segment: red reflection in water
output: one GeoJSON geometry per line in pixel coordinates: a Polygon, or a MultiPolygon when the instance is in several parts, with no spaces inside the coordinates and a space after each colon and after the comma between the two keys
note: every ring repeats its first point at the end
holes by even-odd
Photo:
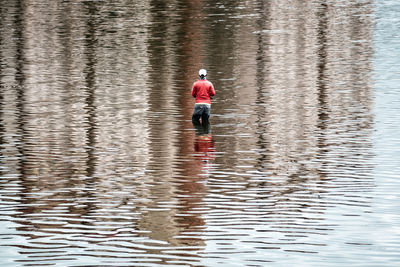
{"type": "Polygon", "coordinates": [[[211,125],[208,123],[204,125],[202,124],[194,124],[196,131],[196,135],[194,144],[195,158],[204,162],[215,159],[215,155],[216,151],[214,139],[213,141],[212,136],[210,129],[211,125]]]}

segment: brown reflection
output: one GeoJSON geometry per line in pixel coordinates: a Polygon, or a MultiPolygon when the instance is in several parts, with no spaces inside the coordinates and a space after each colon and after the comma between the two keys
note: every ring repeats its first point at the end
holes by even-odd
{"type": "MultiPolygon", "coordinates": [[[[25,140],[26,134],[26,126],[25,128],[26,115],[25,102],[24,104],[25,96],[24,87],[26,78],[24,72],[23,68],[25,56],[24,53],[24,49],[26,41],[26,36],[24,36],[24,27],[25,29],[24,20],[24,16],[20,15],[15,17],[15,28],[17,29],[15,32],[15,37],[16,41],[15,45],[16,49],[16,55],[15,80],[16,84],[15,86],[17,99],[16,97],[16,115],[18,123],[18,131],[20,135],[20,144],[22,144],[27,140],[25,140]]],[[[18,145],[17,148],[18,148],[20,163],[19,167],[22,175],[26,172],[23,167],[26,155],[24,147],[22,145],[18,145]]],[[[17,8],[21,9],[22,15],[25,9],[22,1],[17,1],[17,8]]]]}
{"type": "MultiPolygon", "coordinates": [[[[69,94],[73,81],[69,80],[65,81],[64,77],[70,75],[70,59],[72,47],[59,45],[64,41],[61,35],[68,22],[63,20],[63,24],[58,25],[60,32],[49,30],[51,26],[42,21],[41,15],[47,16],[40,11],[40,5],[28,5],[21,1],[3,3],[2,7],[8,11],[4,18],[14,20],[9,24],[14,30],[14,42],[8,43],[8,48],[1,46],[1,52],[16,56],[8,58],[6,65],[7,73],[1,76],[7,98],[7,104],[4,108],[8,114],[4,120],[7,125],[4,130],[5,135],[15,136],[18,140],[9,140],[4,146],[4,150],[8,157],[18,159],[18,163],[8,162],[9,170],[6,175],[16,175],[21,183],[21,205],[18,209],[25,215],[38,214],[51,210],[61,204],[67,199],[76,197],[75,192],[56,192],[59,190],[72,187],[82,182],[75,178],[83,173],[86,165],[82,165],[81,156],[74,148],[80,148],[82,144],[74,144],[72,140],[76,137],[75,126],[70,120],[75,114],[70,112],[69,107],[81,104],[75,98],[68,108],[64,100],[73,96],[69,94]],[[61,42],[44,42],[53,38],[61,42]],[[13,150],[14,143],[17,151],[13,150]]],[[[37,223],[22,220],[21,224],[42,230],[51,229],[51,224],[37,223]]],[[[55,19],[53,23],[58,24],[55,19]]]]}
{"type": "MultiPolygon", "coordinates": [[[[294,218],[301,218],[311,223],[324,224],[309,211],[308,207],[314,208],[321,214],[330,208],[328,203],[321,201],[318,197],[338,194],[343,197],[344,206],[349,192],[357,194],[357,205],[366,209],[364,196],[358,192],[371,190],[371,137],[373,120],[371,113],[373,100],[370,79],[373,38],[372,1],[348,2],[343,6],[341,1],[320,2],[296,1],[256,1],[242,7],[236,16],[243,18],[234,21],[238,25],[232,37],[233,43],[240,52],[226,50],[223,55],[234,59],[234,64],[221,68],[224,75],[233,73],[232,80],[224,78],[219,81],[219,87],[227,89],[218,95],[221,105],[214,105],[214,111],[221,115],[213,125],[217,133],[216,141],[220,150],[227,154],[215,160],[222,170],[234,174],[213,176],[218,182],[230,184],[239,181],[245,183],[245,192],[260,191],[257,200],[267,202],[266,206],[260,205],[260,210],[268,214],[267,225],[290,229],[293,225],[294,218]],[[285,216],[286,212],[293,212],[286,223],[280,216],[285,216]],[[343,182],[342,177],[353,177],[349,183],[343,182]],[[247,19],[249,14],[256,19],[247,19]]],[[[295,228],[292,233],[276,230],[292,241],[297,240],[295,228]]],[[[237,196],[232,191],[225,189],[228,197],[237,196]]],[[[324,234],[329,228],[321,226],[319,234],[324,234]]],[[[322,215],[322,220],[329,220],[328,215],[322,215]]],[[[221,63],[216,58],[213,66],[221,63]]],[[[209,23],[217,23],[211,17],[209,23]]],[[[300,231],[308,228],[303,224],[300,231]]],[[[223,23],[231,23],[228,18],[223,23]]]]}
{"type": "MultiPolygon", "coordinates": [[[[237,46],[241,48],[241,54],[230,54],[235,60],[233,72],[228,68],[221,68],[228,73],[240,73],[233,84],[224,80],[221,87],[229,88],[230,92],[223,92],[221,105],[215,105],[218,113],[225,114],[233,111],[236,125],[241,123],[253,129],[244,132],[259,138],[246,138],[230,139],[225,151],[229,151],[228,145],[236,150],[246,150],[246,147],[255,147],[265,152],[260,155],[260,168],[266,167],[275,174],[287,176],[287,172],[297,173],[302,166],[296,163],[299,158],[305,159],[311,163],[315,154],[328,149],[327,143],[332,142],[325,139],[337,139],[329,133],[335,128],[341,128],[340,121],[350,125],[358,122],[352,119],[352,113],[346,107],[358,105],[349,95],[357,95],[363,91],[365,109],[370,109],[371,98],[371,85],[367,83],[370,70],[370,56],[372,52],[371,20],[367,16],[372,11],[370,1],[363,4],[350,3],[336,12],[338,3],[315,3],[296,1],[290,4],[280,1],[255,1],[254,5],[246,6],[243,16],[250,13],[258,15],[252,26],[248,26],[248,20],[244,19],[233,38],[237,46]],[[355,15],[361,7],[366,16],[355,15]],[[366,66],[362,70],[358,70],[359,66],[366,66]],[[355,32],[362,33],[354,37],[355,32]],[[365,29],[358,31],[353,28],[365,29]],[[252,110],[256,110],[256,117],[252,110]],[[341,109],[342,113],[336,113],[341,109]]],[[[318,173],[318,164],[304,168],[318,173]]],[[[241,160],[235,153],[230,164],[235,165],[234,161],[241,160]]],[[[371,122],[364,128],[367,136],[371,122]]],[[[243,131],[243,127],[235,127],[233,131],[243,131]]],[[[348,142],[343,139],[337,142],[348,142]]]]}
{"type": "Polygon", "coordinates": [[[184,160],[179,165],[181,171],[180,180],[177,187],[177,194],[184,196],[179,198],[180,206],[179,211],[182,216],[176,217],[176,220],[180,227],[181,240],[188,245],[204,246],[204,241],[202,237],[202,233],[205,223],[201,215],[203,207],[202,202],[206,189],[204,182],[208,179],[204,175],[204,166],[198,158],[198,153],[202,153],[199,144],[199,139],[204,137],[204,129],[209,129],[209,124],[204,125],[205,128],[200,124],[192,124],[191,120],[194,104],[194,100],[191,94],[191,89],[193,82],[199,77],[197,76],[199,68],[209,68],[204,59],[206,53],[205,19],[204,20],[205,12],[204,8],[206,4],[204,0],[197,0],[193,1],[188,1],[187,8],[182,13],[182,28],[183,34],[178,41],[182,44],[177,54],[182,54],[182,60],[178,60],[178,72],[185,73],[183,81],[179,86],[180,95],[179,100],[183,116],[179,126],[182,130],[179,140],[179,157],[184,160]],[[195,127],[195,132],[186,130],[195,127]]]}
{"type": "Polygon", "coordinates": [[[86,21],[87,25],[86,26],[87,31],[85,34],[85,46],[86,51],[84,52],[87,58],[87,61],[84,73],[85,73],[86,86],[85,87],[87,96],[86,99],[86,109],[88,113],[88,120],[86,148],[88,157],[87,158],[87,177],[93,177],[95,173],[95,154],[96,128],[95,92],[96,90],[96,70],[95,68],[97,63],[96,48],[98,44],[96,34],[97,30],[96,21],[98,14],[97,5],[93,2],[84,2],[87,9],[88,17],[86,21]]]}
{"type": "Polygon", "coordinates": [[[327,11],[328,5],[322,2],[317,15],[318,19],[317,38],[318,52],[317,50],[318,59],[317,66],[318,74],[317,78],[318,94],[319,107],[320,107],[318,115],[320,123],[319,128],[322,129],[326,128],[325,124],[329,117],[329,112],[325,109],[326,103],[326,93],[327,79],[326,75],[327,61],[327,47],[328,43],[327,36],[328,24],[327,11]]]}
{"type": "Polygon", "coordinates": [[[191,140],[187,140],[183,143],[181,157],[187,159],[182,165],[182,176],[181,180],[178,184],[177,193],[185,196],[180,198],[181,207],[179,211],[184,216],[176,218],[181,228],[181,235],[183,235],[185,241],[192,245],[205,245],[200,240],[201,231],[205,224],[204,220],[201,216],[203,210],[204,213],[204,207],[203,198],[207,191],[205,184],[212,170],[212,162],[215,158],[216,147],[211,132],[211,127],[210,123],[194,123],[195,137],[191,140]],[[191,233],[186,236],[185,232],[191,233]],[[192,144],[192,147],[185,147],[192,144]]]}
{"type": "Polygon", "coordinates": [[[198,246],[203,244],[200,231],[196,236],[185,236],[185,232],[194,231],[198,232],[204,224],[200,216],[193,212],[202,198],[204,188],[198,176],[201,171],[201,165],[193,158],[195,137],[190,120],[194,102],[190,93],[191,86],[198,70],[202,65],[202,1],[190,1],[171,3],[155,0],[150,2],[152,24],[148,41],[150,82],[149,107],[149,140],[151,157],[148,165],[150,184],[154,185],[149,189],[149,196],[151,200],[147,205],[138,224],[141,230],[150,231],[146,235],[155,240],[161,240],[177,246],[198,246]],[[175,208],[161,208],[172,204],[175,208]]]}
{"type": "MultiPolygon", "coordinates": [[[[128,217],[121,219],[121,212],[137,212],[137,206],[127,203],[130,198],[140,195],[140,183],[131,179],[140,175],[147,162],[147,129],[143,113],[146,109],[147,91],[143,89],[146,82],[146,33],[137,34],[136,44],[133,48],[131,40],[122,37],[135,35],[120,29],[118,38],[113,36],[115,24],[114,17],[105,17],[103,12],[113,13],[115,7],[107,6],[91,1],[79,3],[53,1],[50,5],[46,2],[1,1],[0,41],[6,35],[14,35],[7,44],[0,42],[0,51],[2,60],[0,76],[1,92],[1,135],[11,137],[1,143],[1,154],[6,156],[4,176],[13,187],[2,187],[2,193],[20,196],[18,202],[12,208],[17,212],[12,221],[19,224],[16,230],[21,237],[28,237],[27,246],[21,247],[21,255],[31,255],[33,248],[50,248],[55,245],[50,239],[36,245],[32,240],[47,235],[71,238],[66,232],[73,233],[77,240],[84,240],[95,246],[97,239],[116,232],[122,223],[135,229],[135,218],[128,217]],[[97,223],[105,224],[105,234],[89,230],[97,223]],[[129,209],[118,212],[103,210],[111,204],[117,208],[123,206],[129,209]],[[111,46],[114,39],[118,39],[122,42],[111,46]],[[105,24],[103,19],[110,20],[105,24]]],[[[119,8],[126,11],[126,19],[136,13],[135,20],[124,20],[126,29],[137,30],[137,24],[146,22],[147,10],[141,10],[142,6],[130,5],[127,9],[124,5],[119,8]]]]}
{"type": "MultiPolygon", "coordinates": [[[[174,30],[175,24],[175,19],[173,22],[169,21],[168,12],[176,12],[177,4],[170,5],[165,1],[154,0],[149,2],[149,7],[150,15],[149,20],[152,24],[149,28],[149,35],[146,41],[149,61],[149,81],[146,85],[149,87],[148,104],[148,130],[149,161],[146,167],[147,173],[146,184],[151,185],[145,196],[146,203],[144,203],[140,220],[138,222],[138,228],[149,233],[144,234],[152,240],[157,240],[167,242],[174,245],[180,244],[174,238],[179,232],[178,226],[174,223],[175,209],[159,207],[165,205],[175,205],[173,178],[175,172],[174,161],[176,158],[176,150],[175,145],[172,141],[175,135],[176,123],[174,118],[176,114],[175,96],[170,65],[175,54],[170,45],[171,35],[170,30],[174,30]]],[[[162,252],[157,251],[158,255],[162,252]]]]}

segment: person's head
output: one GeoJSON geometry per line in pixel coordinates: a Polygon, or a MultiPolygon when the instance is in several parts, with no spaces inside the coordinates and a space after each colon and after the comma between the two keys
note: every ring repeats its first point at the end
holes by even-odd
{"type": "Polygon", "coordinates": [[[207,71],[204,69],[200,69],[199,71],[199,75],[200,79],[205,79],[207,75],[207,71]]]}

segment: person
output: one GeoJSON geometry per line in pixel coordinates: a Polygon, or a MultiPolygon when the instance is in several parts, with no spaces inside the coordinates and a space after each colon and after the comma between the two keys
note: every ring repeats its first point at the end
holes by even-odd
{"type": "Polygon", "coordinates": [[[195,82],[192,87],[192,96],[196,99],[193,113],[192,118],[192,122],[198,123],[201,118],[203,124],[209,121],[211,106],[211,97],[215,96],[215,91],[212,83],[206,79],[207,73],[206,69],[199,69],[199,75],[200,79],[195,82]]]}

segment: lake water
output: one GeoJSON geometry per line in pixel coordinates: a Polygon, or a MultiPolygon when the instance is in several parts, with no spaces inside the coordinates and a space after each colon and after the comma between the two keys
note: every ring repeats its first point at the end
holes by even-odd
{"type": "Polygon", "coordinates": [[[292,0],[218,0],[18,1],[0,0],[0,263],[4,266],[383,266],[399,266],[400,262],[400,6],[397,0],[312,1],[292,0]],[[191,118],[194,102],[190,90],[200,68],[206,68],[218,94],[213,100],[210,126],[192,125],[191,118]]]}

